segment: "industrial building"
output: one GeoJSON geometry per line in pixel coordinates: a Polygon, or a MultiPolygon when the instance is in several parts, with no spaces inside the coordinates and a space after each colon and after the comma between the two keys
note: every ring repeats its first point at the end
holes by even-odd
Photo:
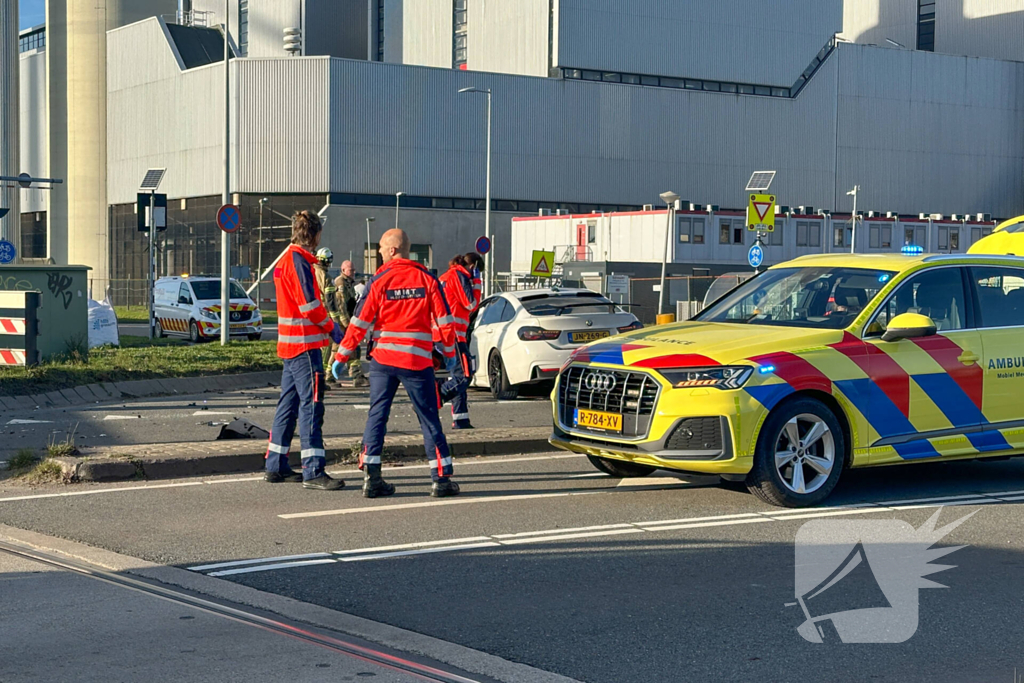
{"type": "MultiPolygon", "coordinates": [[[[243,211],[243,229],[232,240],[231,262],[254,270],[271,262],[287,241],[286,217],[298,208],[325,209],[326,247],[371,269],[376,238],[397,220],[412,236],[415,257],[441,268],[455,252],[469,250],[484,230],[487,99],[464,88],[492,91],[492,223],[497,271],[523,268],[513,250],[512,219],[549,213],[567,226],[563,245],[576,245],[575,220],[618,221],[612,214],[659,209],[658,193],[672,189],[696,207],[676,217],[692,239],[671,263],[674,274],[743,263],[746,250],[719,240],[746,203],[745,182],[754,169],[778,170],[771,192],[792,209],[767,257],[849,247],[848,224],[854,185],[866,220],[857,249],[900,248],[910,230],[926,227],[934,249],[964,251],[990,224],[962,217],[1017,215],[1024,207],[1024,15],[1024,0],[738,0],[729,3],[678,0],[232,0],[230,23],[231,194],[243,211]],[[294,55],[285,51],[285,29],[300,36],[294,55]]],[[[147,168],[167,168],[161,191],[169,194],[169,228],[160,236],[160,272],[219,272],[220,234],[213,221],[221,199],[224,120],[222,1],[167,2],[66,0],[41,29],[26,32],[21,60],[21,170],[68,180],[50,192],[22,191],[21,255],[92,266],[95,297],[114,282],[145,278],[145,241],[136,228],[135,193],[147,168]]],[[[625,261],[616,244],[655,242],[664,237],[663,212],[628,229],[626,242],[608,241],[607,261],[625,261]]]]}

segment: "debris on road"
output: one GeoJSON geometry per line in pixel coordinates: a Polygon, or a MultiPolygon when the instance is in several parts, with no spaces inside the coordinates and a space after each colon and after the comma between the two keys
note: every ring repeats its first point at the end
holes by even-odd
{"type": "Polygon", "coordinates": [[[265,440],[269,439],[269,432],[247,420],[243,419],[237,419],[223,426],[216,440],[253,439],[258,439],[265,440]]]}

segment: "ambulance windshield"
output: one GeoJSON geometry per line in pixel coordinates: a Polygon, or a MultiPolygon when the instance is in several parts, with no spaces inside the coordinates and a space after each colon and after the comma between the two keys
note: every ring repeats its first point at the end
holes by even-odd
{"type": "Polygon", "coordinates": [[[694,318],[702,322],[734,323],[818,328],[825,329],[843,329],[849,326],[892,277],[895,273],[888,271],[848,268],[809,267],[772,269],[748,281],[694,318]]]}

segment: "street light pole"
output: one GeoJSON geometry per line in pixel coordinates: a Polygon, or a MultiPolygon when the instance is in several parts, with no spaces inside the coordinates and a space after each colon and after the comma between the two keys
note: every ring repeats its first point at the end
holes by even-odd
{"type": "Polygon", "coordinates": [[[395,228],[398,229],[399,227],[399,217],[400,197],[406,194],[403,192],[396,192],[396,200],[395,223],[395,228]]]}
{"type": "Polygon", "coordinates": [[[259,200],[259,226],[258,237],[258,268],[257,273],[258,277],[257,288],[257,305],[262,303],[261,289],[262,281],[262,263],[263,239],[263,207],[268,198],[264,197],[259,200]]]}
{"type": "Polygon", "coordinates": [[[852,228],[850,253],[854,255],[856,246],[857,218],[857,200],[859,192],[859,185],[855,185],[853,189],[846,194],[849,196],[853,196],[853,209],[851,218],[852,228]]]}
{"type": "Polygon", "coordinates": [[[680,198],[678,194],[669,191],[661,194],[660,198],[666,203],[667,207],[666,233],[661,271],[659,293],[659,299],[657,315],[663,314],[663,304],[665,296],[666,276],[666,271],[669,249],[672,233],[672,227],[675,202],[680,198]]]}
{"type": "MultiPolygon", "coordinates": [[[[222,200],[223,205],[229,204],[231,200],[230,193],[230,86],[229,41],[230,0],[225,0],[224,7],[224,94],[225,98],[224,117],[224,184],[222,200]]],[[[220,316],[221,328],[220,340],[222,346],[230,343],[229,316],[230,270],[229,261],[230,235],[222,230],[221,239],[221,308],[220,316]]]]}
{"type": "Polygon", "coordinates": [[[492,293],[494,273],[494,245],[491,236],[491,217],[492,139],[492,93],[491,89],[483,90],[471,87],[458,90],[459,94],[468,93],[486,94],[487,98],[486,182],[485,197],[485,236],[492,247],[485,256],[485,266],[486,276],[483,283],[483,297],[488,297],[492,293]]]}
{"type": "Polygon", "coordinates": [[[364,260],[365,268],[364,272],[367,274],[371,274],[370,258],[371,248],[370,225],[371,222],[375,222],[375,217],[366,217],[366,234],[367,238],[366,247],[366,252],[364,260]]]}

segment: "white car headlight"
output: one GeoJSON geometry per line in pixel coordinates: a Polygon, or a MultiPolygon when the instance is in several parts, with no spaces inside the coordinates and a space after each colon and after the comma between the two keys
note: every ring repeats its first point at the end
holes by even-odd
{"type": "Polygon", "coordinates": [[[722,389],[737,389],[743,386],[753,372],[753,368],[749,366],[717,366],[713,367],[679,368],[673,369],[659,369],[658,372],[670,382],[674,388],[691,388],[706,387],[722,389]]]}
{"type": "Polygon", "coordinates": [[[201,309],[200,314],[201,316],[209,320],[215,321],[219,321],[219,316],[215,313],[205,309],[201,309]]]}

